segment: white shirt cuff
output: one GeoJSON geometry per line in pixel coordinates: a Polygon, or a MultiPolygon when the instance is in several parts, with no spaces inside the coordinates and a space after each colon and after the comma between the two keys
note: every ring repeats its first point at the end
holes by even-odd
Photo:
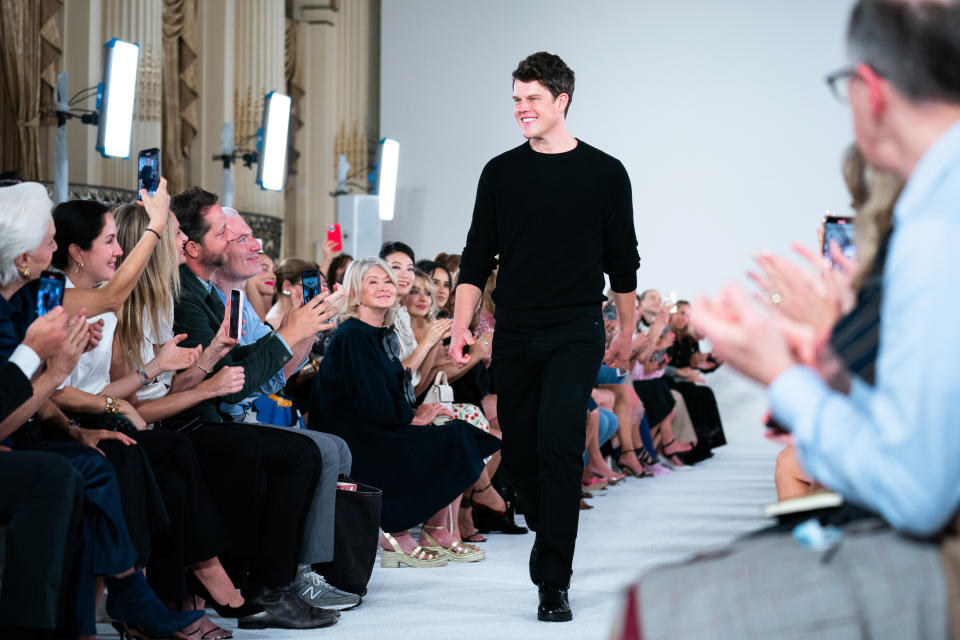
{"type": "Polygon", "coordinates": [[[16,364],[22,371],[29,381],[37,370],[42,362],[39,356],[29,347],[23,344],[19,344],[9,358],[9,362],[16,364]]]}

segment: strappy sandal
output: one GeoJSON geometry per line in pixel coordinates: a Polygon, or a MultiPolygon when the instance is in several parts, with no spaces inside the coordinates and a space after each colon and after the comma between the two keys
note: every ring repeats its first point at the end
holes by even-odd
{"type": "Polygon", "coordinates": [[[472,545],[466,545],[456,539],[449,546],[445,547],[435,540],[427,531],[427,529],[436,530],[447,530],[447,527],[439,525],[429,525],[423,524],[421,531],[422,537],[428,545],[428,549],[436,549],[448,560],[454,562],[461,562],[465,563],[482,561],[486,559],[486,555],[484,550],[472,545]]]}
{"type": "Polygon", "coordinates": [[[484,505],[474,502],[473,497],[478,493],[482,493],[488,490],[492,489],[492,482],[482,489],[474,490],[470,495],[469,500],[470,504],[473,508],[485,511],[498,516],[503,516],[506,514],[506,510],[498,511],[484,505]]]}
{"type": "Polygon", "coordinates": [[[395,551],[382,550],[381,557],[381,568],[399,568],[400,564],[415,568],[432,568],[446,566],[448,560],[440,553],[435,553],[431,550],[427,550],[418,544],[410,554],[404,553],[396,539],[388,533],[384,532],[384,536],[391,545],[395,551]]]}

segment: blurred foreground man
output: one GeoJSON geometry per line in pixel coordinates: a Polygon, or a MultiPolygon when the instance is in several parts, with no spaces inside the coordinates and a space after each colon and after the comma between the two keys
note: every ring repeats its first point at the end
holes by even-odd
{"type": "Polygon", "coordinates": [[[733,367],[767,387],[774,417],[789,429],[804,471],[877,517],[850,519],[834,530],[817,527],[756,536],[685,564],[654,570],[628,592],[627,606],[617,638],[802,638],[960,638],[960,536],[956,527],[960,496],[960,440],[957,429],[960,332],[941,329],[940,318],[955,318],[960,310],[960,262],[954,257],[960,238],[960,11],[956,2],[860,0],[853,9],[848,30],[849,65],[826,78],[835,94],[850,105],[859,149],[872,167],[897,173],[908,182],[894,211],[893,229],[883,263],[875,386],[850,375],[827,345],[786,321],[776,310],[783,300],[778,292],[771,295],[772,317],[759,313],[742,290],[732,286],[714,301],[698,300],[693,321],[712,339],[717,353],[733,367]]]}

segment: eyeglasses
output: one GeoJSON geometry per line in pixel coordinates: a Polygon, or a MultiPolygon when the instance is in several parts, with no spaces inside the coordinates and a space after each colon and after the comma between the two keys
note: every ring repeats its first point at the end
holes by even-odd
{"type": "Polygon", "coordinates": [[[849,84],[851,79],[857,76],[857,68],[853,66],[848,66],[827,75],[825,80],[832,94],[838,102],[845,104],[849,104],[849,84]]]}

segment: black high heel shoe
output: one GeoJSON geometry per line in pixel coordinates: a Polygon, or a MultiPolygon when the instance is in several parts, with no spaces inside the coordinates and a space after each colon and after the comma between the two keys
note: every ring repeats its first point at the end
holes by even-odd
{"type": "Polygon", "coordinates": [[[505,534],[516,535],[526,534],[529,530],[525,527],[520,526],[515,523],[514,517],[514,507],[511,503],[507,502],[507,512],[501,515],[488,509],[475,509],[474,514],[474,524],[478,532],[483,533],[500,532],[505,534]]]}
{"type": "Polygon", "coordinates": [[[191,574],[188,578],[190,591],[197,597],[203,598],[206,606],[213,608],[220,617],[227,618],[238,619],[242,617],[251,616],[259,613],[263,611],[264,607],[247,600],[239,607],[232,607],[228,605],[218,603],[209,593],[205,586],[195,575],[191,574]]]}

